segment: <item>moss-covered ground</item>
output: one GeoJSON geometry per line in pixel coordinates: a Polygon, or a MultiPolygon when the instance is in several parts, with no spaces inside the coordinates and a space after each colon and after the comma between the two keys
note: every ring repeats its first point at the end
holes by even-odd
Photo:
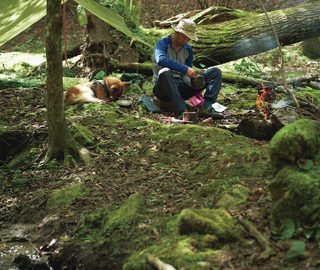
{"type": "MultiPolygon", "coordinates": [[[[24,146],[20,154],[1,161],[0,174],[1,227],[5,228],[13,224],[31,224],[35,226],[25,237],[36,246],[46,245],[53,239],[58,239],[60,249],[68,245],[80,247],[74,250],[70,248],[70,256],[65,255],[63,264],[70,263],[70,258],[81,257],[91,264],[91,269],[151,269],[145,262],[145,255],[151,254],[181,269],[318,269],[320,260],[318,244],[316,235],[307,237],[307,231],[296,233],[294,238],[283,237],[274,229],[271,217],[271,201],[268,186],[273,177],[268,141],[260,141],[247,138],[225,128],[230,123],[226,120],[184,125],[164,123],[157,115],[148,113],[138,100],[143,93],[151,94],[152,85],[147,77],[142,89],[129,90],[124,97],[133,101],[132,108],[121,108],[116,103],[67,106],[65,110],[69,128],[76,139],[90,151],[94,165],[88,169],[81,164],[71,168],[54,161],[47,164],[42,163],[46,150],[46,92],[43,78],[29,79],[2,77],[0,82],[1,126],[12,126],[27,133],[27,139],[20,143],[24,146]],[[293,256],[295,245],[293,240],[305,241],[306,251],[293,256]],[[272,250],[268,256],[262,256],[270,246],[272,250]]],[[[233,113],[229,119],[237,123],[249,113],[262,117],[255,107],[256,89],[224,84],[219,100],[223,103],[229,101],[228,108],[233,113]]],[[[320,104],[317,90],[304,89],[307,98],[316,106],[320,104]]],[[[65,89],[79,79],[64,78],[65,89]]]]}

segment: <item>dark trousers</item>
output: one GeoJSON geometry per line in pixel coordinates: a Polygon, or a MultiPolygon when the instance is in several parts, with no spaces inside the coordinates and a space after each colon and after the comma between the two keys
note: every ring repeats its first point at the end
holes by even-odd
{"type": "MultiPolygon", "coordinates": [[[[154,95],[162,101],[172,103],[176,114],[183,113],[186,109],[186,105],[185,101],[203,90],[204,89],[195,89],[191,86],[187,84],[179,77],[174,77],[174,73],[168,68],[164,68],[159,71],[158,79],[154,87],[153,91],[154,95]]],[[[206,90],[204,94],[205,99],[203,107],[210,108],[213,103],[217,100],[218,95],[221,88],[221,81],[222,77],[220,69],[214,67],[209,68],[202,74],[205,85],[206,90]]]]}

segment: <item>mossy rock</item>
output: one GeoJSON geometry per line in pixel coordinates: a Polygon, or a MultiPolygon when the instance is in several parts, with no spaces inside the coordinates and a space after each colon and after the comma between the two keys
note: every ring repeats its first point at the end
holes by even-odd
{"type": "Polygon", "coordinates": [[[91,145],[94,143],[95,139],[95,135],[86,127],[78,123],[73,123],[70,130],[71,130],[71,133],[76,140],[77,141],[82,145],[85,146],[91,145]]]}
{"type": "Polygon", "coordinates": [[[110,213],[107,217],[104,224],[103,229],[104,232],[111,232],[117,229],[125,229],[131,226],[137,222],[139,222],[138,221],[143,210],[143,196],[139,193],[137,193],[130,196],[127,201],[122,204],[118,209],[110,213]]]}
{"type": "Polygon", "coordinates": [[[320,37],[316,37],[303,41],[302,44],[303,54],[308,57],[312,59],[319,59],[320,57],[320,37]]]}
{"type": "Polygon", "coordinates": [[[299,119],[293,123],[289,124],[278,131],[273,138],[270,143],[270,147],[271,161],[275,172],[287,165],[292,165],[296,164],[298,160],[303,159],[314,159],[315,155],[319,151],[320,143],[320,125],[316,121],[305,119],[299,119]]]}
{"type": "MultiPolygon", "coordinates": [[[[272,213],[276,223],[281,224],[281,221],[287,218],[294,220],[301,225],[306,224],[312,225],[313,224],[319,224],[320,220],[320,167],[315,165],[307,171],[296,168],[297,167],[288,166],[279,171],[269,186],[273,200],[272,213]]],[[[320,161],[320,157],[319,156],[317,160],[318,165],[320,161]]]]}
{"type": "Polygon", "coordinates": [[[82,198],[87,195],[89,189],[85,187],[86,186],[82,183],[75,183],[60,189],[58,189],[49,194],[48,200],[47,203],[47,207],[50,209],[54,209],[68,207],[78,199],[82,198]]]}
{"type": "Polygon", "coordinates": [[[150,270],[154,269],[146,263],[146,257],[148,254],[152,254],[162,260],[162,261],[171,265],[177,269],[196,270],[215,269],[211,268],[210,259],[217,258],[222,255],[220,249],[216,250],[211,248],[198,246],[198,243],[202,241],[201,239],[206,236],[189,237],[191,236],[186,236],[178,238],[166,238],[162,240],[160,244],[151,246],[141,251],[139,251],[131,255],[126,262],[123,267],[124,270],[150,270]]]}
{"type": "Polygon", "coordinates": [[[178,230],[181,235],[188,234],[198,233],[203,235],[210,234],[212,235],[221,241],[229,241],[239,239],[241,234],[241,227],[225,210],[221,209],[209,209],[205,208],[199,209],[192,209],[188,208],[183,210],[182,210],[178,217],[178,230]]]}
{"type": "Polygon", "coordinates": [[[28,149],[22,152],[16,156],[9,162],[8,167],[11,168],[16,168],[23,164],[27,162],[31,162],[29,161],[32,160],[33,157],[39,153],[39,149],[35,148],[30,148],[32,149],[28,149]]]}
{"type": "Polygon", "coordinates": [[[223,208],[227,210],[236,208],[238,206],[247,202],[248,195],[250,190],[246,187],[238,184],[231,188],[225,193],[222,196],[216,204],[216,207],[223,208]]]}

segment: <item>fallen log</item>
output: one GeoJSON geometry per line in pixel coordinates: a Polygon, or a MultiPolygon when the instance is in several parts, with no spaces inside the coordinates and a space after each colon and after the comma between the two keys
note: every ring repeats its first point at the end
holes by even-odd
{"type": "Polygon", "coordinates": [[[305,75],[297,77],[287,79],[287,83],[295,86],[299,86],[303,84],[301,83],[310,83],[310,81],[312,81],[316,79],[320,76],[319,74],[308,74],[310,75],[305,75]]]}
{"type": "Polygon", "coordinates": [[[191,17],[199,13],[201,11],[199,10],[196,10],[192,11],[180,14],[177,15],[163,21],[156,20],[153,22],[153,26],[155,27],[162,28],[169,28],[174,24],[178,24],[178,22],[182,19],[190,18],[191,17]]]}
{"type": "Polygon", "coordinates": [[[159,21],[157,20],[153,22],[153,26],[160,28],[170,28],[173,24],[177,24],[181,19],[189,18],[195,22],[199,25],[210,24],[220,23],[226,21],[237,19],[247,16],[251,13],[244,11],[236,9],[232,9],[225,7],[216,6],[212,6],[204,10],[196,10],[180,14],[177,15],[163,21],[159,21]]]}
{"type": "MultiPolygon", "coordinates": [[[[222,72],[223,82],[228,83],[237,84],[241,86],[249,86],[256,87],[262,82],[266,83],[271,81],[265,79],[255,78],[237,74],[229,72],[222,72]]],[[[152,76],[152,63],[147,62],[145,63],[119,63],[113,66],[111,70],[115,70],[122,71],[132,73],[139,73],[145,75],[152,76]]],[[[307,82],[311,81],[315,79],[320,76],[317,74],[310,74],[312,75],[298,76],[300,77],[291,78],[287,79],[287,84],[294,85],[294,86],[301,85],[302,82],[307,82]]],[[[197,69],[199,72],[203,69],[197,69]]],[[[276,82],[276,84],[282,84],[280,83],[276,82]]]]}
{"type": "MultiPolygon", "coordinates": [[[[254,78],[229,72],[223,72],[222,76],[224,82],[237,84],[243,86],[252,86],[254,87],[258,85],[262,82],[270,82],[267,80],[254,78]]],[[[145,75],[152,76],[152,63],[120,63],[115,65],[111,68],[114,70],[127,72],[138,73],[145,75]]],[[[201,70],[203,69],[195,69],[199,72],[203,71],[201,70]]]]}
{"type": "Polygon", "coordinates": [[[320,82],[314,81],[310,81],[308,84],[309,86],[315,89],[320,90],[320,82]]]}
{"type": "MultiPolygon", "coordinates": [[[[243,18],[212,25],[199,25],[197,31],[198,41],[192,43],[195,52],[194,59],[194,64],[199,67],[206,67],[224,63],[270,50],[277,47],[275,36],[266,18],[265,14],[253,14],[243,18]]],[[[320,0],[316,0],[311,3],[304,4],[291,8],[269,12],[268,15],[277,33],[280,42],[282,46],[293,44],[320,35],[320,0]]]]}

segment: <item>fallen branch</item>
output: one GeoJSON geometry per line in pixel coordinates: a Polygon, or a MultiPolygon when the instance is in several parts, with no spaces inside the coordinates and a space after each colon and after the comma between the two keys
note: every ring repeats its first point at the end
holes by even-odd
{"type": "Polygon", "coordinates": [[[305,75],[292,78],[287,79],[287,83],[295,86],[299,86],[303,83],[310,83],[312,81],[316,80],[320,75],[318,74],[311,74],[309,75],[305,75]]]}
{"type": "Polygon", "coordinates": [[[315,89],[320,90],[320,82],[314,81],[310,81],[308,84],[309,86],[315,89]]]}

